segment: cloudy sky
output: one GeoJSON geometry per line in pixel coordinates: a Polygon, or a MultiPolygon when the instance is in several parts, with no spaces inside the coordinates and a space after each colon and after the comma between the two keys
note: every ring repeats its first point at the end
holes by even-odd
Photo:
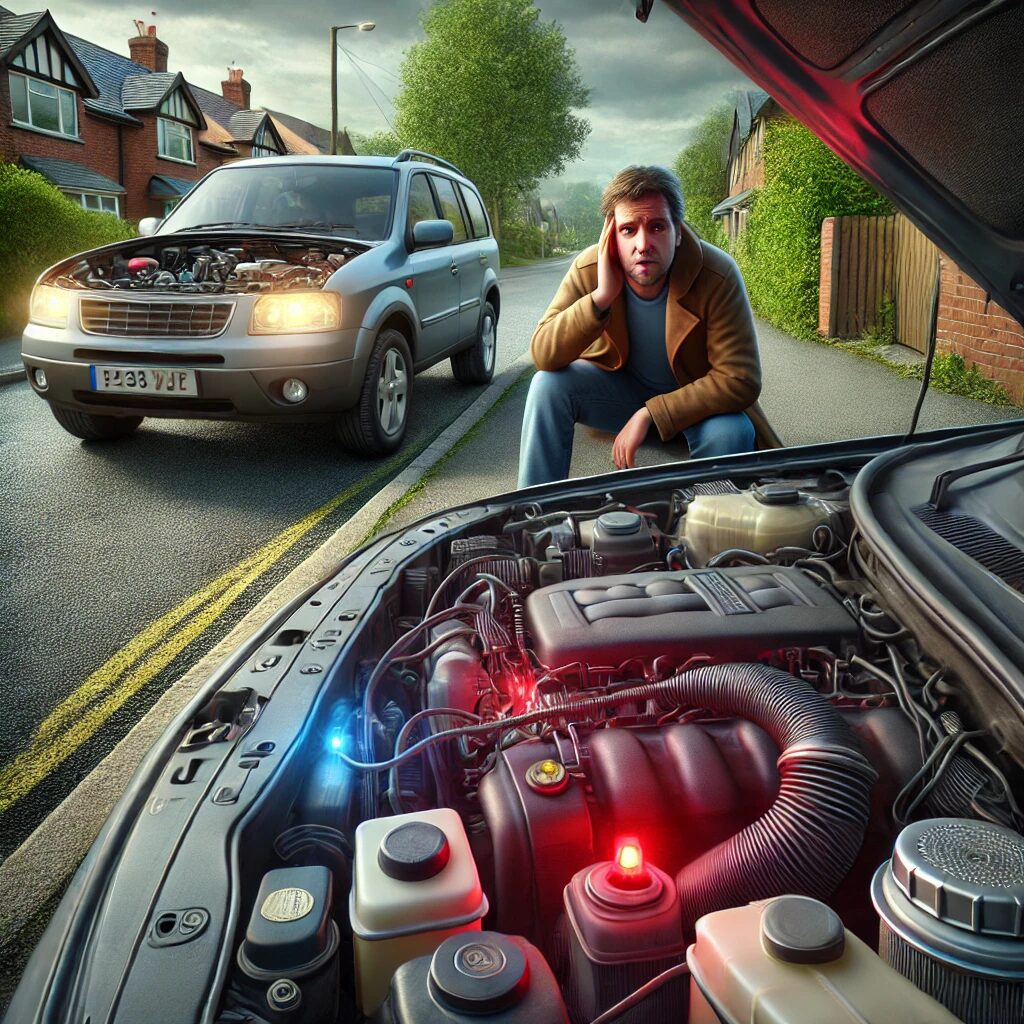
{"type": "MultiPolygon", "coordinates": [[[[127,56],[127,39],[135,33],[132,19],[141,18],[157,25],[158,35],[170,48],[169,70],[182,70],[192,83],[217,92],[230,64],[241,67],[252,87],[252,104],[285,111],[322,126],[329,126],[329,26],[372,19],[378,25],[373,32],[341,31],[339,39],[355,58],[339,53],[339,121],[358,132],[367,133],[387,128],[404,51],[423,36],[418,14],[431,0],[249,0],[244,4],[222,0],[175,0],[153,6],[153,0],[130,4],[120,0],[48,0],[47,6],[61,28],[127,56]]],[[[737,89],[752,87],[748,79],[658,0],[646,26],[635,20],[633,0],[537,0],[544,18],[561,23],[592,97],[584,114],[593,127],[580,161],[566,169],[565,180],[605,181],[620,167],[631,162],[671,162],[706,111],[737,89]]],[[[19,13],[40,9],[41,4],[4,0],[3,5],[19,13]]]]}

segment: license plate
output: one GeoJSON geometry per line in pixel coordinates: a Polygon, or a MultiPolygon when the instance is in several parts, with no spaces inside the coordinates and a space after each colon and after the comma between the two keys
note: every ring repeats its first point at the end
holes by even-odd
{"type": "Polygon", "coordinates": [[[151,395],[198,397],[196,371],[191,369],[135,368],[108,366],[90,366],[93,391],[151,395]]]}

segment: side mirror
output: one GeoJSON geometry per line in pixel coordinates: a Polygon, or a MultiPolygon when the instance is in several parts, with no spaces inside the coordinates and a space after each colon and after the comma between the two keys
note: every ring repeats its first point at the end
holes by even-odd
{"type": "Polygon", "coordinates": [[[415,249],[434,247],[448,244],[452,242],[454,235],[454,226],[449,220],[425,220],[415,224],[413,228],[413,243],[415,249]]]}
{"type": "Polygon", "coordinates": [[[162,221],[160,218],[152,217],[147,217],[140,220],[138,227],[138,232],[139,236],[150,236],[155,234],[162,221]]]}

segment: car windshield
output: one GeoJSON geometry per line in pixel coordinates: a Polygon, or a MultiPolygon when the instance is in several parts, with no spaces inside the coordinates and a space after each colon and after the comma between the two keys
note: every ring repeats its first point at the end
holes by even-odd
{"type": "Polygon", "coordinates": [[[309,229],[361,240],[380,241],[386,237],[390,229],[398,173],[388,167],[360,167],[314,163],[268,163],[256,166],[230,167],[207,177],[179,204],[161,225],[160,234],[199,228],[244,226],[286,230],[309,229]]]}

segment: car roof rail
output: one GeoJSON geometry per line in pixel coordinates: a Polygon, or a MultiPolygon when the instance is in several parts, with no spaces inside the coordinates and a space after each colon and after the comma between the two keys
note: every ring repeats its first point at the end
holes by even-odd
{"type": "Polygon", "coordinates": [[[429,161],[453,171],[463,177],[467,177],[457,166],[435,155],[423,151],[412,149],[403,149],[394,159],[394,163],[406,162],[416,159],[429,161]]]}

